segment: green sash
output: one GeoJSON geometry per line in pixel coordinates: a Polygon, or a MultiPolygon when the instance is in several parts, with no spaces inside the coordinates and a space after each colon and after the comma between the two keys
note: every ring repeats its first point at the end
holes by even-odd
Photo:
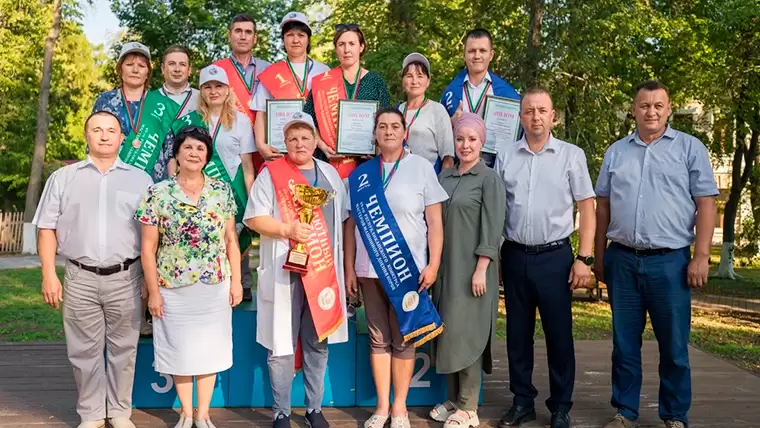
{"type": "MultiPolygon", "coordinates": [[[[222,180],[230,185],[236,205],[236,211],[235,220],[236,224],[242,224],[243,228],[239,233],[239,242],[241,253],[249,249],[253,238],[252,231],[245,226],[243,222],[243,218],[248,199],[248,194],[245,183],[243,169],[242,165],[239,165],[236,173],[234,179],[231,179],[216,149],[216,138],[218,134],[218,130],[213,136],[213,152],[210,160],[204,169],[204,173],[210,177],[222,180]]],[[[193,125],[208,129],[208,125],[204,123],[199,113],[194,111],[178,119],[172,124],[171,129],[176,136],[183,127],[193,125]]]]}
{"type": "Polygon", "coordinates": [[[166,137],[180,109],[180,105],[164,95],[158,90],[152,90],[146,94],[143,107],[143,113],[140,118],[138,130],[133,129],[126,138],[120,149],[119,156],[122,161],[150,173],[152,172],[166,137]]]}

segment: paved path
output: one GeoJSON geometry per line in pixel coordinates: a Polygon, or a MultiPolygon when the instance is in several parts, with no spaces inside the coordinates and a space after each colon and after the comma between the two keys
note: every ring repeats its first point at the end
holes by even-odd
{"type": "MultiPolygon", "coordinates": [[[[35,255],[25,255],[23,256],[0,256],[0,270],[41,267],[39,256],[35,255]]],[[[58,256],[56,258],[56,264],[62,266],[65,264],[65,258],[58,256]]]]}
{"type": "MultiPolygon", "coordinates": [[[[0,344],[0,428],[75,428],[79,419],[74,410],[76,390],[63,343],[45,344],[0,344]]],[[[718,428],[727,427],[760,428],[760,378],[713,356],[692,348],[690,352],[693,383],[693,403],[690,414],[691,428],[718,428]]],[[[611,343],[607,341],[577,341],[576,346],[577,372],[572,415],[574,428],[602,427],[613,414],[609,404],[610,360],[611,343]]],[[[511,403],[504,342],[495,344],[495,373],[485,378],[483,404],[479,410],[482,428],[496,426],[504,408],[511,403]]],[[[643,351],[644,383],[641,395],[641,428],[663,427],[657,416],[658,356],[656,342],[645,342],[643,351]]],[[[227,409],[212,409],[211,417],[219,428],[271,427],[271,411],[266,409],[231,408],[227,409]]],[[[543,404],[547,396],[548,382],[544,342],[537,342],[534,382],[540,392],[536,402],[539,418],[535,423],[522,425],[523,428],[545,427],[550,417],[543,404]]],[[[359,428],[373,409],[361,408],[329,408],[324,412],[335,428],[359,428]]],[[[160,428],[173,427],[177,419],[176,410],[135,410],[133,418],[137,428],[160,428]]],[[[426,420],[427,408],[409,408],[413,428],[431,427],[440,428],[441,424],[426,420]]],[[[295,409],[294,426],[305,427],[302,409],[295,409]]]]}

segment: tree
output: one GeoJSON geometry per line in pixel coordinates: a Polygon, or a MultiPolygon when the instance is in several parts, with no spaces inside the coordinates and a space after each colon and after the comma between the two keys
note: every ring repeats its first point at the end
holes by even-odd
{"type": "Polygon", "coordinates": [[[37,112],[37,127],[34,143],[34,152],[27,191],[24,217],[25,227],[25,233],[34,233],[32,227],[27,227],[26,224],[31,224],[33,219],[39,198],[39,194],[41,190],[43,162],[44,162],[49,122],[48,105],[52,75],[52,69],[54,49],[60,34],[62,9],[61,0],[54,0],[53,7],[53,23],[45,43],[41,84],[37,112]]]}

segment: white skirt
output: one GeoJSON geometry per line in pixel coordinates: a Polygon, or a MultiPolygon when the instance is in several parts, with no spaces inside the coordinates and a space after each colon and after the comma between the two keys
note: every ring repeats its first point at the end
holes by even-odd
{"type": "Polygon", "coordinates": [[[174,289],[161,287],[160,292],[163,299],[164,316],[160,319],[153,318],[154,368],[158,373],[183,376],[195,376],[222,372],[232,367],[232,309],[229,303],[230,282],[227,280],[218,284],[207,284],[200,282],[193,285],[174,289]]]}

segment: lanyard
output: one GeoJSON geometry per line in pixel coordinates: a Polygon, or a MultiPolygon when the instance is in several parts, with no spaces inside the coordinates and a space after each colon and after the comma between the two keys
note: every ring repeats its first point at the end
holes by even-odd
{"type": "MultiPolygon", "coordinates": [[[[404,141],[407,143],[410,131],[410,130],[420,113],[423,107],[424,108],[428,101],[427,97],[425,96],[422,104],[417,110],[412,119],[407,126],[404,141]]],[[[408,105],[408,103],[405,105],[402,113],[406,122],[406,116],[408,105]]]]}
{"type": "Polygon", "coordinates": [[[240,77],[246,86],[249,92],[251,92],[253,81],[256,75],[256,66],[255,59],[252,57],[250,58],[253,59],[253,72],[249,83],[247,80],[245,70],[246,69],[242,67],[242,63],[239,67],[238,62],[235,58],[231,58],[233,64],[240,77]]]}
{"type": "MultiPolygon", "coordinates": [[[[185,98],[181,104],[179,109],[174,119],[175,120],[182,116],[182,113],[185,108],[189,102],[189,100],[192,94],[192,90],[191,88],[185,98]]],[[[170,98],[167,92],[162,88],[161,90],[164,95],[168,98],[170,98]]]]}
{"type": "Polygon", "coordinates": [[[352,92],[350,94],[348,90],[348,85],[346,80],[344,76],[343,78],[344,88],[346,92],[347,98],[348,100],[352,100],[355,99],[358,92],[360,81],[359,76],[360,78],[361,68],[360,66],[356,73],[355,82],[355,86],[352,92]]]}
{"type": "Polygon", "coordinates": [[[399,166],[400,161],[401,161],[407,152],[403,149],[402,152],[398,159],[395,162],[389,174],[386,176],[384,164],[381,157],[380,162],[381,175],[383,186],[383,190],[385,190],[389,184],[392,178],[396,172],[399,166]]]}
{"type": "MultiPolygon", "coordinates": [[[[315,161],[314,166],[314,172],[315,176],[312,185],[312,187],[318,187],[319,177],[319,170],[317,165],[315,161]]],[[[287,159],[288,164],[294,169],[298,170],[306,179],[306,177],[302,170],[295,165],[290,159],[287,159]]]]}
{"type": "Polygon", "coordinates": [[[304,70],[303,79],[299,84],[299,79],[294,70],[291,62],[286,58],[287,63],[291,73],[298,88],[300,94],[302,98],[305,98],[306,87],[307,85],[308,71],[309,59],[307,56],[304,66],[304,70]]]}
{"type": "Polygon", "coordinates": [[[212,134],[212,145],[215,152],[216,150],[216,139],[219,133],[221,124],[221,117],[219,117],[217,121],[217,123],[214,130],[212,134]]]}
{"type": "Polygon", "coordinates": [[[143,92],[140,100],[140,104],[138,109],[138,113],[137,117],[135,121],[131,114],[127,98],[126,98],[123,87],[120,90],[120,94],[122,98],[124,108],[126,111],[127,117],[133,132],[138,133],[143,111],[144,103],[145,105],[146,92],[143,92]]]}
{"type": "Polygon", "coordinates": [[[485,88],[478,99],[476,107],[473,103],[469,89],[468,82],[464,82],[464,88],[469,108],[471,113],[477,113],[481,107],[485,96],[489,89],[491,85],[491,81],[488,81],[485,88]]]}

